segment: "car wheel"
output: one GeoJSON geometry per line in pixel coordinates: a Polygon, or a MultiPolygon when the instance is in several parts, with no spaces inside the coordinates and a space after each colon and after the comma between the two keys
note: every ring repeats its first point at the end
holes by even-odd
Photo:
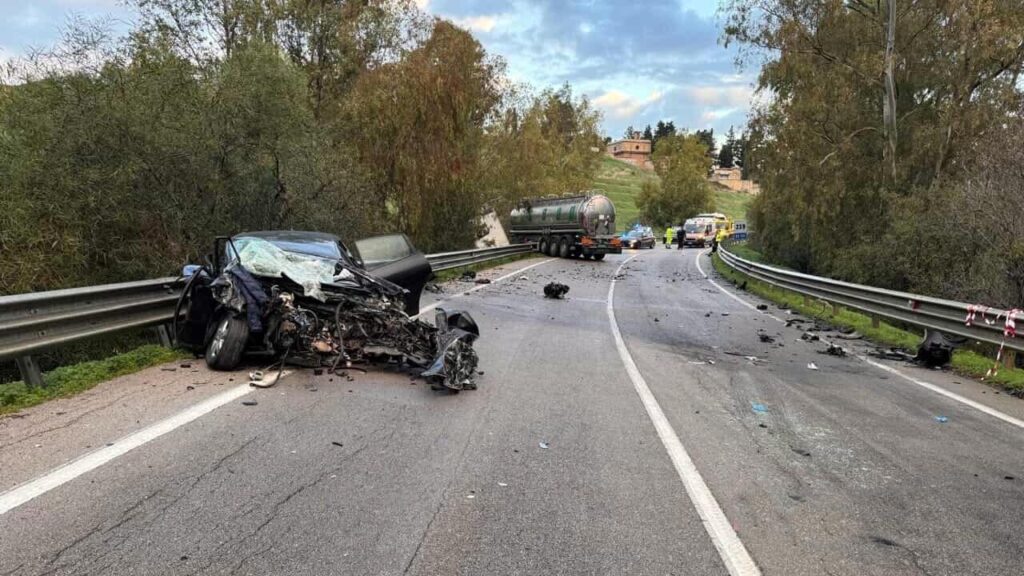
{"type": "Polygon", "coordinates": [[[568,258],[570,253],[569,241],[567,237],[562,237],[559,243],[559,256],[562,258],[568,258]]]}
{"type": "Polygon", "coordinates": [[[594,254],[593,256],[594,260],[599,261],[603,260],[605,256],[605,254],[604,253],[600,253],[598,254],[594,254]]]}
{"type": "Polygon", "coordinates": [[[213,370],[232,370],[237,367],[241,360],[249,333],[248,324],[244,316],[227,313],[222,316],[215,330],[207,347],[205,357],[207,365],[213,370]]]}

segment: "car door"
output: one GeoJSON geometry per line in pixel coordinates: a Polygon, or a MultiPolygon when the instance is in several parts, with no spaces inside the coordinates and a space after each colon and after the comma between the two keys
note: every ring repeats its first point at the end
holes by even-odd
{"type": "Polygon", "coordinates": [[[410,240],[403,233],[377,236],[358,240],[354,243],[355,255],[365,269],[376,276],[384,278],[406,289],[409,293],[406,298],[406,313],[410,315],[418,314],[420,298],[424,286],[432,273],[431,267],[425,256],[415,248],[410,240]]]}

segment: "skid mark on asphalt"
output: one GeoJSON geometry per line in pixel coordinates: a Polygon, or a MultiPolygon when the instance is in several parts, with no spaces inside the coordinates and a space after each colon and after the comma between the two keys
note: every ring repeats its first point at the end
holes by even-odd
{"type": "Polygon", "coordinates": [[[621,269],[638,255],[634,255],[620,264],[609,286],[606,309],[616,346],[627,373],[679,476],[690,499],[703,522],[704,527],[716,548],[730,575],[735,576],[760,576],[760,570],[741,541],[702,477],[640,372],[626,346],[616,320],[614,308],[614,289],[621,269]]]}
{"type": "MultiPolygon", "coordinates": [[[[858,359],[872,366],[900,377],[914,384],[1003,421],[1016,427],[1024,429],[1024,421],[985,405],[945,389],[937,385],[918,379],[895,368],[875,361],[863,355],[855,355],[858,359]]],[[[695,261],[698,269],[703,276],[717,288],[724,293],[752,310],[756,310],[756,306],[742,299],[738,296],[727,290],[708,276],[701,267],[699,259],[703,253],[699,253],[695,261]]],[[[768,313],[774,319],[784,323],[784,320],[768,313]]],[[[826,340],[822,339],[827,344],[831,344],[826,340]]]]}

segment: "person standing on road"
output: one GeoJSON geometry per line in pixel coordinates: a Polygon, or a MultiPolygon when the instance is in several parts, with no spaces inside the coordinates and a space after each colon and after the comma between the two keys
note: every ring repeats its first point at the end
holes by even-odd
{"type": "Polygon", "coordinates": [[[727,235],[726,230],[723,228],[717,230],[713,239],[712,246],[712,253],[716,253],[718,249],[719,244],[726,239],[727,235]]]}
{"type": "Polygon", "coordinates": [[[666,249],[670,248],[672,244],[673,240],[673,235],[674,229],[671,225],[666,227],[664,237],[664,244],[666,249]]]}

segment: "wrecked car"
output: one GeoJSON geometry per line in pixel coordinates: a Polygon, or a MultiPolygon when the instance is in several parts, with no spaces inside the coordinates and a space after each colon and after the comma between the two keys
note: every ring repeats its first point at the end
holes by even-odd
{"type": "Polygon", "coordinates": [[[430,265],[404,235],[380,236],[357,242],[350,248],[334,235],[312,232],[276,231],[243,233],[230,238],[217,238],[206,265],[185,267],[186,285],[178,302],[174,332],[179,343],[202,355],[213,370],[236,369],[245,354],[273,357],[276,362],[340,371],[369,362],[406,364],[424,370],[419,374],[437,388],[456,390],[475,388],[477,357],[472,345],[480,331],[468,313],[436,310],[433,324],[418,319],[420,294],[431,273],[430,265]]]}

